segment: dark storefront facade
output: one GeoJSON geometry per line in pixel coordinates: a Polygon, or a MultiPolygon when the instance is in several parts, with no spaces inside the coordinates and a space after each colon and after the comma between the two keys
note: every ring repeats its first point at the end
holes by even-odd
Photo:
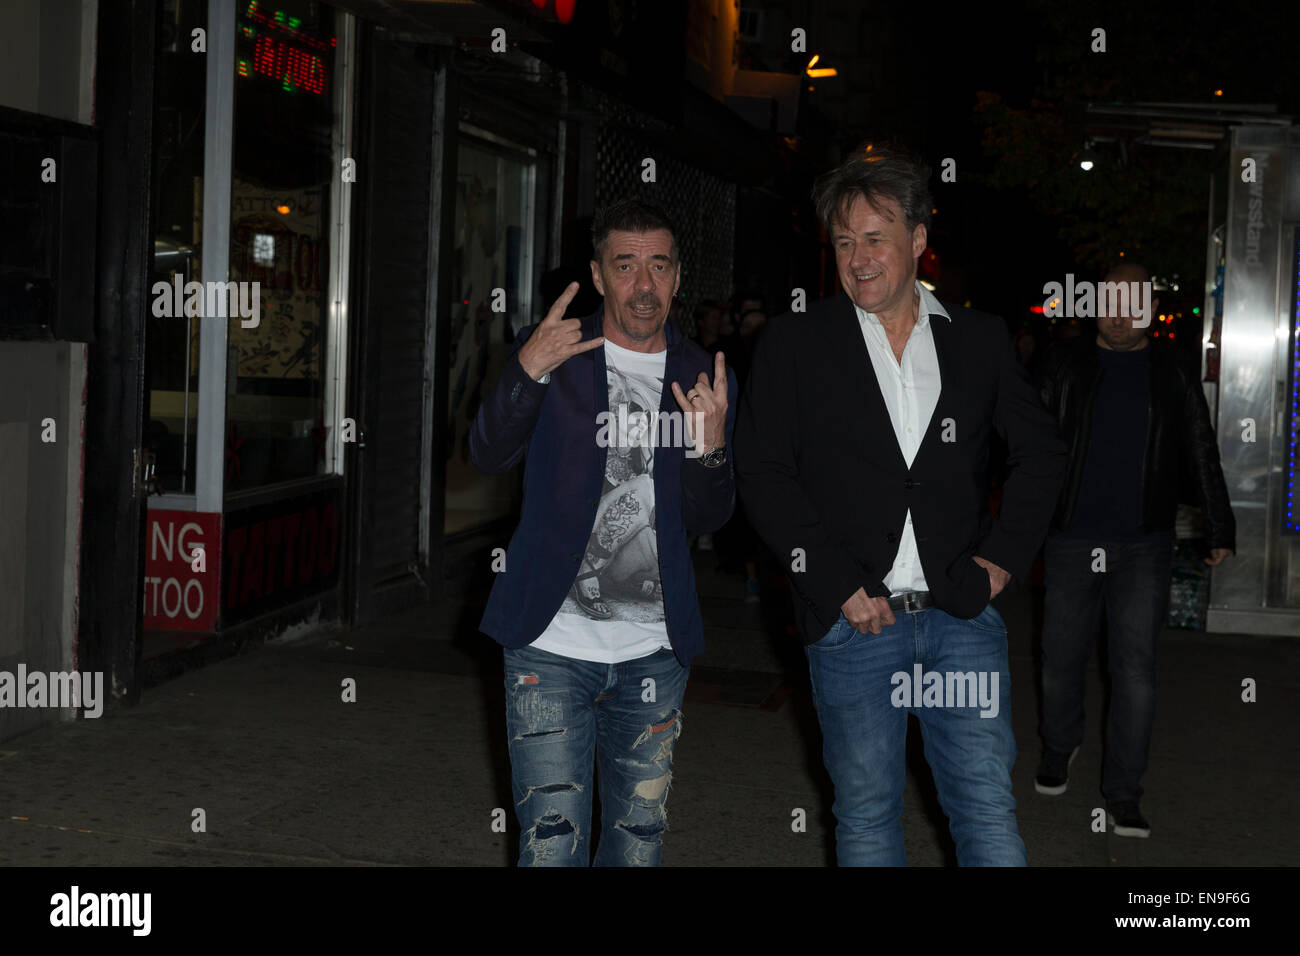
{"type": "Polygon", "coordinates": [[[145,662],[219,633],[235,633],[257,621],[336,613],[345,520],[344,494],[350,257],[355,183],[351,168],[357,39],[354,21],[321,3],[164,2],[156,42],[153,246],[145,336],[145,440],[148,496],[145,526],[141,657],[145,662]],[[196,49],[197,30],[204,31],[205,50],[196,49]]]}
{"type": "MultiPolygon", "coordinates": [[[[85,472],[88,382],[103,339],[93,320],[99,307],[96,289],[115,282],[124,235],[97,249],[93,212],[101,201],[108,205],[127,194],[108,168],[119,145],[95,120],[114,115],[121,102],[109,97],[95,102],[96,15],[78,3],[55,2],[0,5],[0,49],[5,67],[0,73],[0,446],[0,586],[0,674],[69,672],[85,665],[88,649],[76,639],[86,617],[79,618],[79,575],[87,559],[80,545],[84,497],[100,479],[85,472]]],[[[0,741],[74,712],[71,708],[16,706],[0,692],[0,741]]],[[[99,57],[110,64],[119,50],[99,57]]],[[[118,676],[106,667],[108,681],[118,676]]]]}
{"type": "MultiPolygon", "coordinates": [[[[65,306],[81,293],[95,322],[41,333],[62,345],[6,345],[14,369],[47,360],[64,365],[50,398],[76,439],[20,484],[50,488],[46,526],[60,529],[52,590],[26,611],[50,619],[43,647],[10,649],[29,660],[71,661],[107,672],[113,699],[131,701],[145,681],[254,640],[325,621],[359,622],[441,596],[506,538],[521,496],[519,475],[483,476],[468,461],[467,431],[522,327],[541,319],[556,276],[587,272],[589,222],[598,205],[628,194],[652,198],[676,218],[683,238],[685,306],[734,294],[738,210],[755,208],[773,157],[770,137],[681,79],[688,56],[707,77],[716,18],[690,19],[685,4],[650,11],[622,5],[433,4],[318,3],[311,0],[144,0],[121,8],[97,7],[91,35],[99,44],[95,121],[45,120],[47,139],[92,171],[65,192],[66,221],[95,225],[78,233],[50,212],[43,223],[50,235],[98,237],[87,253],[99,272],[49,274],[65,306]],[[626,81],[650,61],[677,63],[649,88],[626,81]],[[743,148],[742,175],[729,175],[726,144],[743,148]]],[[[12,546],[27,556],[35,533],[29,526],[12,546]]],[[[10,127],[37,123],[14,110],[10,127]]],[[[31,409],[26,434],[46,416],[31,409]]]]}

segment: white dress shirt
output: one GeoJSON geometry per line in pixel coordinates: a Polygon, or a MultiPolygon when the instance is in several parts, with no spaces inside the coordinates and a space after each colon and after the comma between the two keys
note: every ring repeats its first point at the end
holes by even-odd
{"type": "MultiPolygon", "coordinates": [[[[885,331],[876,315],[855,307],[875,373],[904,460],[910,468],[927,430],[941,391],[940,373],[930,320],[931,316],[941,316],[951,322],[951,318],[931,292],[918,282],[914,286],[920,297],[918,317],[902,353],[901,360],[896,359],[885,331]]],[[[899,545],[890,573],[882,579],[892,595],[905,591],[928,590],[920,560],[909,509],[900,537],[899,545]]]]}

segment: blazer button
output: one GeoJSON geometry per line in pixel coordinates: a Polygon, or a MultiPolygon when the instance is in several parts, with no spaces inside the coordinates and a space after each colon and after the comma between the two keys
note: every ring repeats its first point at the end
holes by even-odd
{"type": "Polygon", "coordinates": [[[886,541],[892,544],[899,542],[899,534],[892,532],[886,534],[886,541]]]}
{"type": "Polygon", "coordinates": [[[911,489],[918,486],[920,483],[910,478],[907,479],[905,479],[903,485],[905,489],[911,489]]]}

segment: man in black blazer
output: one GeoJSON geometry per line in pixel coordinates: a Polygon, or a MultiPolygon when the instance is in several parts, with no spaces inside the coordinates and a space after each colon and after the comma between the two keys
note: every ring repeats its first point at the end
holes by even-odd
{"type": "Polygon", "coordinates": [[[819,181],[814,198],[835,250],[839,278],[845,293],[776,319],[758,348],[736,423],[736,461],[740,492],[755,529],[788,568],[824,740],[824,760],[834,783],[840,865],[905,865],[901,820],[907,714],[919,717],[929,761],[962,865],[1024,865],[1026,856],[1016,823],[1010,776],[1014,758],[1005,624],[989,602],[1015,577],[1024,579],[1047,530],[1064,469],[1064,449],[1053,422],[1014,356],[1002,320],[938,300],[916,280],[917,259],[925,249],[931,208],[927,167],[900,149],[868,144],[819,181]],[[992,430],[1007,441],[1009,474],[997,519],[989,514],[986,480],[992,430]]]}

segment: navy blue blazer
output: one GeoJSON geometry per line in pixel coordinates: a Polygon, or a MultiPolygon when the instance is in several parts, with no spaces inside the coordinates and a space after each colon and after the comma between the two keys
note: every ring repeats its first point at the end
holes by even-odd
{"type": "MultiPolygon", "coordinates": [[[[522,330],[496,386],[481,405],[470,435],[470,454],[477,467],[489,473],[505,472],[526,456],[522,516],[506,552],[505,571],[498,572],[479,628],[508,649],[531,644],[550,624],[574,582],[594,526],[604,479],[607,449],[598,444],[598,413],[609,411],[604,348],[597,348],[575,355],[553,371],[547,385],[533,380],[519,362],[518,351],[536,328],[535,324],[522,330]]],[[[681,447],[657,447],[654,452],[655,522],[667,631],[675,656],[684,666],[703,649],[703,628],[687,534],[715,531],[730,519],[736,495],[731,453],[737,397],[736,374],[728,368],[727,464],[707,469],[681,447]]],[[[660,411],[681,413],[670,386],[675,381],[687,392],[702,371],[713,379],[714,357],[685,337],[673,321],[666,322],[667,353],[660,411]]],[[[582,320],[582,341],[602,335],[604,306],[582,320]]]]}

